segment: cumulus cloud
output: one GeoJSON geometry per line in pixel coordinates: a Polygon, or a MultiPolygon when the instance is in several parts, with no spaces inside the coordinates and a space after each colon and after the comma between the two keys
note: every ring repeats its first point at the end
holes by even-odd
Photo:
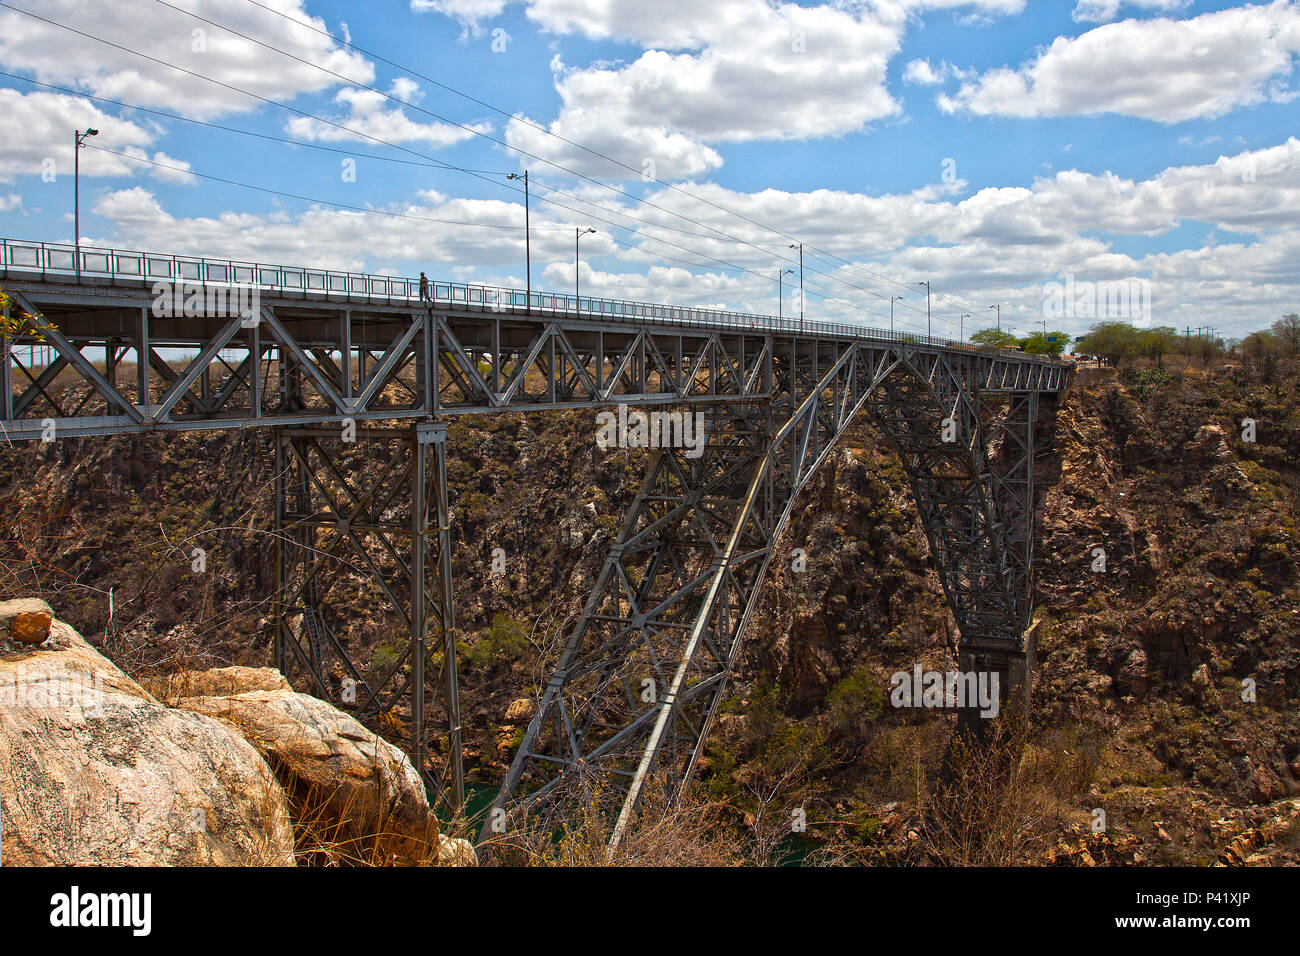
{"type": "Polygon", "coordinates": [[[1109,22],[1116,17],[1121,7],[1126,6],[1169,12],[1186,9],[1190,4],[1190,0],[1079,0],[1072,14],[1074,20],[1080,22],[1109,22]]]}
{"type": "MultiPolygon", "coordinates": [[[[174,253],[250,259],[269,263],[353,270],[389,271],[394,264],[405,261],[483,269],[524,263],[523,203],[450,197],[432,190],[422,191],[410,199],[373,207],[384,215],[315,205],[298,212],[279,210],[266,213],[225,212],[210,216],[178,217],[169,212],[153,192],[140,186],[106,192],[95,200],[93,212],[114,224],[114,235],[95,239],[98,243],[174,253]]],[[[553,260],[572,262],[572,226],[533,212],[532,250],[535,261],[553,260]]],[[[607,236],[597,235],[584,242],[584,254],[609,252],[617,248],[607,236]]]]}
{"type": "Polygon", "coordinates": [[[419,100],[419,86],[402,77],[394,82],[389,96],[373,90],[344,87],[334,97],[335,103],[347,107],[346,114],[322,119],[294,116],[286,122],[286,129],[291,135],[300,139],[337,142],[344,141],[372,142],[376,140],[393,143],[423,142],[435,147],[444,147],[473,137],[476,132],[489,132],[492,127],[487,123],[468,123],[463,127],[440,122],[420,123],[413,120],[401,106],[394,106],[390,96],[403,103],[413,104],[419,100]]]}
{"type": "MultiPolygon", "coordinates": [[[[551,0],[530,5],[529,15],[555,32],[578,32],[594,38],[631,38],[650,47],[632,63],[571,68],[555,63],[556,85],[563,106],[549,131],[575,141],[597,140],[596,148],[639,171],[650,161],[655,177],[690,178],[722,165],[713,144],[840,135],[896,114],[900,108],[885,86],[886,65],[898,46],[899,30],[866,13],[831,7],[775,6],[761,0],[733,0],[716,4],[680,3],[682,17],[644,3],[605,3],[551,0]],[[627,11],[626,20],[609,16],[615,9],[627,11]]],[[[629,173],[558,143],[517,119],[506,129],[509,143],[596,175],[627,177],[629,173]]]]}
{"type": "Polygon", "coordinates": [[[954,95],[940,95],[938,105],[948,112],[1021,117],[1118,114],[1169,123],[1220,116],[1237,108],[1270,101],[1286,102],[1295,96],[1288,85],[1300,47],[1300,6],[1285,0],[1265,6],[1245,6],[1183,20],[1129,20],[1097,27],[1076,38],[1059,37],[1033,60],[1016,69],[998,68],[962,84],[954,95]]]}
{"type": "Polygon", "coordinates": [[[945,60],[937,66],[924,59],[914,59],[908,63],[904,71],[903,79],[906,84],[925,86],[937,86],[952,78],[965,78],[973,74],[967,71],[963,71],[945,60]]]}
{"type": "MultiPolygon", "coordinates": [[[[522,115],[506,126],[509,145],[589,175],[624,179],[642,173],[658,178],[694,178],[708,173],[722,165],[718,144],[764,140],[800,139],[842,135],[897,115],[901,108],[886,87],[886,70],[911,19],[927,11],[949,10],[1001,15],[1022,11],[1025,0],[875,0],[807,6],[770,0],[659,0],[523,0],[526,16],[545,32],[636,44],[645,51],[629,62],[568,65],[557,59],[552,65],[562,108],[550,125],[522,115]],[[615,158],[613,164],[544,134],[537,126],[615,158]]],[[[475,27],[504,10],[505,3],[492,0],[413,0],[413,9],[442,13],[475,27]]]]}
{"type": "Polygon", "coordinates": [[[46,178],[72,174],[72,131],[98,127],[100,135],[87,141],[93,148],[84,148],[79,162],[82,177],[132,176],[146,174],[167,182],[190,182],[188,162],[146,148],[155,142],[155,130],[105,113],[82,97],[42,92],[24,94],[12,89],[0,89],[0,113],[19,135],[0,137],[0,182],[12,182],[19,176],[39,175],[46,178]],[[131,161],[127,156],[159,164],[153,165],[131,161]]]}
{"type": "Polygon", "coordinates": [[[904,82],[911,84],[926,86],[938,85],[943,82],[944,77],[941,70],[936,70],[927,60],[915,59],[908,63],[904,73],[904,82]]]}
{"type": "Polygon", "coordinates": [[[344,49],[315,30],[324,29],[324,22],[305,13],[302,0],[267,0],[267,5],[298,20],[298,24],[241,0],[193,0],[187,5],[197,14],[304,58],[304,64],[149,0],[120,0],[114,3],[85,3],[80,0],[47,0],[34,12],[49,22],[68,25],[89,36],[81,36],[10,9],[0,10],[0,59],[11,69],[29,71],[42,81],[82,87],[97,95],[149,106],[161,106],[200,118],[257,109],[262,101],[208,81],[203,76],[271,99],[286,99],[335,86],[339,81],[307,64],[313,63],[347,77],[354,83],[371,84],[375,74],[369,61],[344,49]],[[198,74],[194,77],[127,51],[131,49],[198,74]],[[96,37],[116,43],[125,50],[97,41],[96,37]]]}
{"type": "Polygon", "coordinates": [[[410,9],[417,13],[438,13],[458,20],[473,32],[478,33],[484,21],[494,18],[504,10],[510,0],[411,0],[410,9]]]}

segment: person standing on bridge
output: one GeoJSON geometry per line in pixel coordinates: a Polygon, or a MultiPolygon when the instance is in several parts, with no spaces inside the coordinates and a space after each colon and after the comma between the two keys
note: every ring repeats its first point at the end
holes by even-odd
{"type": "Polygon", "coordinates": [[[419,299],[423,302],[432,302],[429,291],[429,282],[424,272],[421,271],[419,281],[419,299]]]}

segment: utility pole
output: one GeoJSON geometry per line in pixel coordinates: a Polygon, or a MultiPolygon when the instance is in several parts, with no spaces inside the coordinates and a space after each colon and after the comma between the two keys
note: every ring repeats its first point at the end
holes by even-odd
{"type": "Polygon", "coordinates": [[[84,133],[79,130],[74,130],[74,265],[77,278],[80,279],[81,271],[80,244],[79,211],[79,150],[84,147],[83,140],[89,137],[98,135],[98,129],[88,128],[84,133]]]}
{"type": "Polygon", "coordinates": [[[580,311],[580,283],[579,260],[579,240],[581,236],[590,233],[595,233],[596,229],[588,227],[585,231],[578,227],[575,228],[575,311],[580,311]]]}
{"type": "Polygon", "coordinates": [[[803,334],[804,318],[804,280],[803,257],[803,242],[796,244],[791,243],[789,247],[790,249],[798,248],[799,254],[800,297],[800,334],[803,334]]]}
{"type": "Polygon", "coordinates": [[[920,285],[925,285],[927,292],[927,344],[930,344],[931,338],[931,323],[930,284],[930,280],[923,280],[916,283],[920,285]]]}
{"type": "Polygon", "coordinates": [[[996,304],[989,307],[997,310],[997,330],[999,334],[999,341],[1000,339],[1000,304],[996,304]]]}
{"type": "Polygon", "coordinates": [[[521,177],[518,173],[510,173],[507,177],[508,181],[522,179],[525,193],[525,226],[526,248],[526,312],[531,312],[531,261],[530,238],[530,209],[529,186],[529,173],[526,169],[521,177]]]}

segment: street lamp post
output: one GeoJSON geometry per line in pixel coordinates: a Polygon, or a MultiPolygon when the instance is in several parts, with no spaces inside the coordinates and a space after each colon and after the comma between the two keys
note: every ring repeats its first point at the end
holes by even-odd
{"type": "Polygon", "coordinates": [[[508,180],[523,180],[525,195],[525,227],[526,249],[526,312],[531,312],[531,259],[530,236],[530,210],[529,187],[529,173],[526,169],[522,175],[515,173],[511,173],[507,176],[508,180]]]}
{"type": "Polygon", "coordinates": [[[794,274],[794,269],[783,269],[778,274],[778,319],[783,318],[783,278],[785,274],[794,274]]]}
{"type": "Polygon", "coordinates": [[[890,297],[890,334],[892,339],[894,332],[894,303],[903,299],[903,296],[899,295],[890,297]]]}
{"type": "Polygon", "coordinates": [[[931,306],[930,301],[931,295],[930,284],[930,280],[923,280],[916,283],[925,285],[927,292],[927,344],[931,343],[931,306]]]}
{"type": "Polygon", "coordinates": [[[803,334],[804,316],[804,288],[803,249],[803,242],[790,244],[789,248],[793,249],[797,248],[799,252],[800,299],[800,334],[803,334]]]}
{"type": "Polygon", "coordinates": [[[579,241],[582,235],[597,232],[594,228],[590,227],[585,230],[575,226],[575,301],[575,310],[580,312],[580,284],[579,261],[579,241]]]}
{"type": "Polygon", "coordinates": [[[79,130],[74,130],[74,266],[78,281],[81,273],[79,216],[79,152],[83,145],[84,139],[98,135],[98,129],[88,128],[84,133],[79,130]]]}
{"type": "Polygon", "coordinates": [[[964,334],[964,319],[972,317],[968,312],[967,314],[962,314],[959,318],[959,342],[963,344],[965,343],[964,334]]]}
{"type": "Polygon", "coordinates": [[[997,328],[1000,338],[1000,304],[996,304],[989,307],[997,310],[997,328]]]}

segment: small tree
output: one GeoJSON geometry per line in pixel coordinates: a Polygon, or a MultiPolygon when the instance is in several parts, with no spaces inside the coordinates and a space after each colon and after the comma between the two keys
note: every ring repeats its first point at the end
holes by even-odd
{"type": "Polygon", "coordinates": [[[996,328],[988,328],[977,331],[969,337],[971,344],[985,348],[1011,348],[1017,346],[1019,343],[1016,337],[1010,333],[996,328]]]}
{"type": "Polygon", "coordinates": [[[1026,353],[1057,356],[1063,354],[1070,338],[1066,332],[1052,331],[1047,333],[1039,332],[1033,333],[1021,340],[1021,345],[1026,353]]]}
{"type": "Polygon", "coordinates": [[[1159,327],[1137,333],[1137,345],[1139,351],[1159,368],[1163,368],[1163,356],[1175,350],[1178,336],[1177,331],[1171,327],[1159,327]]]}
{"type": "Polygon", "coordinates": [[[1114,366],[1121,366],[1125,360],[1138,353],[1138,331],[1127,322],[1100,322],[1093,326],[1091,330],[1075,348],[1079,353],[1099,358],[1114,366]]]}
{"type": "Polygon", "coordinates": [[[0,286],[0,337],[14,338],[29,331],[37,341],[44,341],[44,332],[54,327],[40,315],[33,315],[15,306],[10,296],[0,286]]]}
{"type": "Polygon", "coordinates": [[[1265,382],[1271,380],[1275,372],[1278,349],[1272,333],[1267,331],[1253,332],[1243,340],[1240,346],[1245,362],[1258,373],[1265,382]]]}
{"type": "Polygon", "coordinates": [[[1222,343],[1219,339],[1207,333],[1203,333],[1193,340],[1192,345],[1193,350],[1201,359],[1203,366],[1208,367],[1211,361],[1223,353],[1222,343]]]}
{"type": "Polygon", "coordinates": [[[1300,313],[1291,313],[1274,322],[1271,327],[1275,343],[1285,350],[1286,354],[1293,356],[1300,354],[1300,313]]]}

